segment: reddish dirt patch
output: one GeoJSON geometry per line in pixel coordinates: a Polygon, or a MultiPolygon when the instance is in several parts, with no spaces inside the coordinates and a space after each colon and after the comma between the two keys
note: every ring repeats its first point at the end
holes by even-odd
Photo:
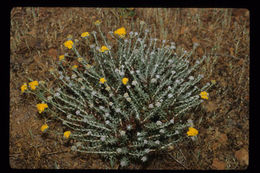
{"type": "Polygon", "coordinates": [[[249,155],[248,150],[247,150],[243,148],[235,152],[235,155],[239,162],[243,165],[244,165],[248,166],[249,162],[249,155]]]}
{"type": "Polygon", "coordinates": [[[224,170],[226,166],[225,162],[221,161],[220,161],[216,158],[213,159],[212,168],[215,169],[220,170],[224,170]]]}

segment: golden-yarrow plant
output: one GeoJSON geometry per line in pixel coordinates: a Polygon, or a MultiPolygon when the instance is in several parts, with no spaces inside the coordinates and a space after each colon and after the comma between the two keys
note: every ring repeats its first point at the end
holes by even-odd
{"type": "MultiPolygon", "coordinates": [[[[189,52],[177,48],[174,42],[169,43],[164,40],[160,42],[155,38],[150,38],[148,29],[143,32],[142,24],[140,32],[129,32],[123,27],[109,33],[116,42],[115,46],[105,37],[101,30],[101,21],[95,21],[98,32],[83,32],[80,38],[87,43],[88,52],[78,52],[76,41],[70,38],[63,43],[68,52],[58,57],[58,68],[49,70],[55,80],[55,85],[51,88],[47,87],[48,82],[38,84],[37,82],[29,83],[30,89],[25,82],[21,87],[21,92],[27,92],[34,93],[41,102],[37,107],[39,112],[48,118],[60,120],[65,128],[63,132],[56,132],[56,134],[63,135],[64,139],[71,138],[76,142],[72,145],[71,149],[76,152],[99,154],[109,159],[111,163],[118,160],[121,166],[126,166],[131,162],[135,160],[142,162],[149,160],[149,155],[153,152],[164,150],[186,140],[193,139],[199,134],[199,128],[186,119],[190,118],[187,112],[209,98],[207,91],[212,85],[208,83],[200,88],[199,83],[204,75],[195,76],[195,70],[206,57],[197,60],[193,66],[189,61],[197,45],[189,52]],[[63,63],[73,56],[77,64],[63,63]],[[101,35],[102,40],[98,40],[97,34],[101,35]]],[[[48,133],[55,133],[55,129],[45,125],[41,129],[44,133],[48,128],[48,133]]]]}

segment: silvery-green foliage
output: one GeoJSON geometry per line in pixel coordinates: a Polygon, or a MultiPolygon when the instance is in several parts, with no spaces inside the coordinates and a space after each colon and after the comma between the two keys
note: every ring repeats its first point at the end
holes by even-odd
{"type": "MultiPolygon", "coordinates": [[[[64,126],[72,132],[70,137],[77,141],[72,147],[73,151],[88,153],[99,154],[113,160],[117,160],[121,166],[127,166],[132,160],[138,160],[145,163],[149,158],[150,153],[162,150],[167,150],[168,147],[188,139],[186,134],[188,123],[181,121],[189,118],[187,111],[197,106],[203,101],[199,96],[200,92],[205,90],[209,87],[209,83],[199,89],[198,84],[203,77],[202,75],[194,76],[194,72],[200,64],[207,57],[203,57],[192,66],[188,63],[193,51],[188,52],[181,49],[176,52],[176,45],[172,41],[169,45],[167,41],[159,42],[159,40],[148,37],[148,32],[141,33],[136,32],[129,34],[129,37],[124,39],[116,37],[110,32],[111,36],[117,41],[114,45],[107,40],[99,27],[99,33],[92,32],[94,43],[90,43],[91,38],[87,38],[88,44],[88,52],[79,52],[75,44],[72,50],[75,52],[75,60],[79,57],[83,57],[78,68],[72,70],[60,62],[58,70],[51,72],[55,79],[55,87],[50,89],[44,88],[44,94],[39,97],[49,105],[48,113],[57,119],[61,120],[64,126]],[[104,45],[110,50],[102,53],[98,50],[104,45]],[[128,83],[124,85],[121,80],[125,77],[129,79],[128,83]],[[99,82],[100,78],[105,78],[106,82],[103,84],[99,82]],[[99,40],[97,35],[100,34],[103,40],[99,40]],[[91,56],[91,60],[87,60],[86,56],[91,56]]],[[[65,58],[74,58],[65,55],[65,58]]]]}

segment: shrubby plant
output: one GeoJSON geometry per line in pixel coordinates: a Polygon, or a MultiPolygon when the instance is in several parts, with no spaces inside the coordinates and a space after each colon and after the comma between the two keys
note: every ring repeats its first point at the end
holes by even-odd
{"type": "MultiPolygon", "coordinates": [[[[71,138],[76,142],[70,147],[73,151],[92,154],[99,154],[107,158],[112,162],[117,161],[123,167],[135,160],[146,162],[152,152],[157,152],[161,150],[166,150],[174,145],[186,140],[195,139],[198,132],[189,116],[188,111],[202,103],[204,99],[208,99],[207,89],[212,85],[208,83],[200,88],[199,83],[203,75],[194,76],[194,72],[206,57],[196,61],[195,65],[191,66],[189,60],[195,48],[190,52],[182,50],[176,52],[176,46],[174,42],[168,44],[164,39],[161,43],[158,39],[149,37],[149,30],[142,31],[142,24],[140,32],[132,32],[126,33],[124,26],[113,32],[109,32],[115,43],[109,42],[101,31],[101,21],[96,21],[98,33],[94,31],[90,33],[86,32],[81,34],[81,40],[87,43],[88,48],[83,53],[76,47],[79,40],[75,41],[70,38],[63,45],[70,51],[64,55],[59,56],[58,68],[49,70],[53,77],[54,85],[50,88],[45,81],[33,81],[28,84],[24,83],[21,88],[22,92],[35,94],[41,101],[37,106],[38,112],[48,117],[60,120],[65,127],[63,135],[65,139],[71,138]],[[72,63],[73,58],[78,63],[72,63]]],[[[45,123],[41,128],[41,132],[55,131],[45,123]]]]}

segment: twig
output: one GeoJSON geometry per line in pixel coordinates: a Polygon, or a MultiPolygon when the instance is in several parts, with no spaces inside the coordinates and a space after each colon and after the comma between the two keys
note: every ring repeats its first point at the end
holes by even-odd
{"type": "Polygon", "coordinates": [[[16,157],[21,155],[25,155],[22,153],[13,153],[15,154],[10,154],[9,157],[16,157]]]}
{"type": "Polygon", "coordinates": [[[215,56],[229,57],[233,58],[237,60],[241,60],[240,59],[234,56],[229,55],[225,54],[216,54],[210,53],[206,55],[215,56]]]}
{"type": "Polygon", "coordinates": [[[57,152],[46,153],[41,156],[44,156],[48,155],[59,154],[68,152],[70,151],[55,151],[57,152]]]}
{"type": "Polygon", "coordinates": [[[184,167],[185,169],[189,169],[179,161],[176,159],[170,154],[168,155],[178,163],[184,167]]]}
{"type": "Polygon", "coordinates": [[[186,161],[186,158],[183,153],[181,149],[180,150],[180,151],[186,161]]]}
{"type": "Polygon", "coordinates": [[[119,16],[112,10],[110,10],[113,14],[114,15],[116,16],[119,21],[119,16]]]}

